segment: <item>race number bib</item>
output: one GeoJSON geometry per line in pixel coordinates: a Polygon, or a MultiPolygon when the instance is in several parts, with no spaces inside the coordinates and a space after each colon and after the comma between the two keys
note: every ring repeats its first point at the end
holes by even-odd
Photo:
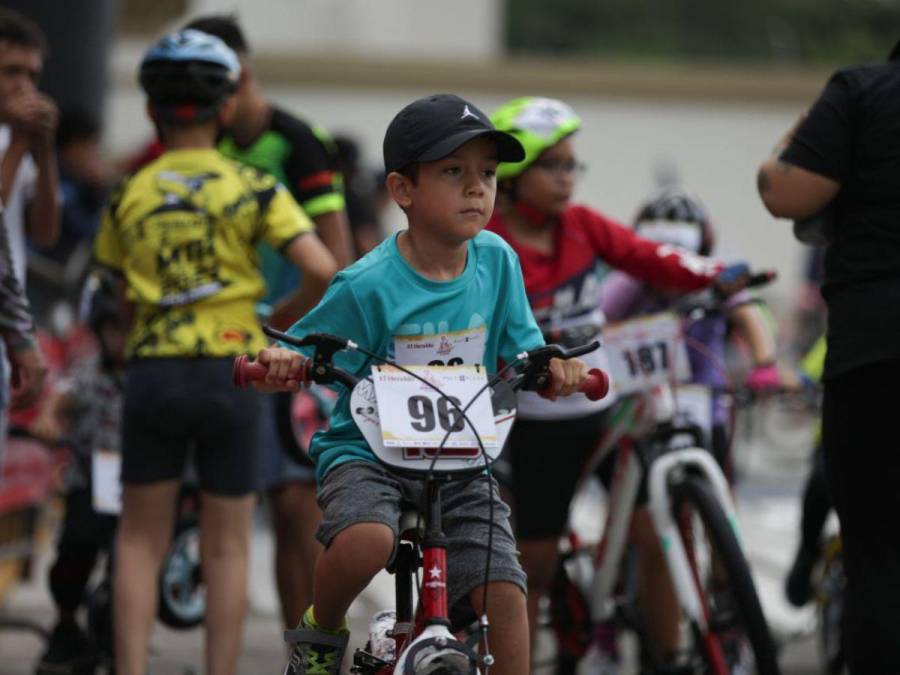
{"type": "Polygon", "coordinates": [[[398,336],[394,337],[394,357],[396,362],[405,365],[455,366],[481,364],[483,360],[486,338],[486,326],[479,327],[458,331],[424,335],[398,336]]]}
{"type": "Polygon", "coordinates": [[[604,348],[608,352],[614,387],[619,395],[633,394],[673,381],[682,382],[690,379],[690,366],[686,347],[681,335],[681,327],[678,317],[670,313],[660,313],[606,326],[603,331],[604,348]]]}
{"type": "Polygon", "coordinates": [[[121,485],[120,481],[121,463],[121,455],[114,451],[99,449],[92,452],[92,500],[94,510],[99,513],[114,515],[121,513],[121,485]]]}
{"type": "Polygon", "coordinates": [[[479,448],[479,439],[485,448],[496,448],[498,441],[490,394],[486,388],[487,376],[484,367],[466,366],[408,366],[406,367],[444,392],[446,399],[432,388],[408,374],[390,366],[375,366],[372,371],[379,414],[382,438],[385,447],[435,448],[442,446],[448,448],[479,448]],[[474,431],[448,399],[463,409],[472,402],[465,412],[474,427],[474,431]]]}

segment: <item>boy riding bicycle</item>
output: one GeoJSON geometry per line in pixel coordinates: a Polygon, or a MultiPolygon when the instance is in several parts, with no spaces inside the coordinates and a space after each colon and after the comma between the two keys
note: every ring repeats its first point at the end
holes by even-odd
{"type": "MultiPolygon", "coordinates": [[[[388,127],[383,145],[388,191],[407,216],[409,228],[387,240],[360,261],[338,274],[321,303],[289,331],[295,335],[323,332],[344,336],[405,365],[447,363],[482,364],[493,374],[500,359],[511,363],[516,354],[544,343],[529,309],[516,256],[501,239],[483,230],[493,210],[498,161],[519,161],[525,156],[521,145],[508,134],[496,131],[485,114],[457,96],[439,95],[418,100],[401,110],[388,127]]],[[[310,641],[295,644],[285,674],[338,673],[348,635],[345,614],[352,600],[389,561],[395,551],[402,500],[415,493],[417,482],[393,475],[377,463],[350,415],[348,391],[338,400],[328,431],[315,436],[310,452],[316,461],[320,504],[325,514],[317,535],[326,548],[317,563],[313,603],[300,624],[310,641]]],[[[451,619],[470,608],[480,615],[489,528],[494,528],[487,596],[489,621],[500,628],[490,634],[496,673],[526,673],[529,669],[528,633],[525,606],[525,576],[519,564],[506,506],[482,479],[443,487],[443,526],[448,539],[448,582],[451,619]],[[487,522],[492,498],[494,522],[487,522]]],[[[277,347],[260,351],[258,360],[269,367],[264,390],[296,389],[304,359],[294,351],[277,347]]],[[[586,368],[580,361],[551,362],[555,395],[571,395],[585,378],[586,368]]],[[[369,372],[370,361],[356,353],[337,353],[334,364],[360,377],[369,372]]]]}

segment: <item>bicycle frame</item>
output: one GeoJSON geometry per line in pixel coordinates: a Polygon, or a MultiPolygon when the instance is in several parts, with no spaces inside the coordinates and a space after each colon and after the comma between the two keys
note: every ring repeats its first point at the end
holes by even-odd
{"type": "Polygon", "coordinates": [[[599,549],[589,599],[591,618],[595,624],[611,619],[615,611],[614,592],[625,553],[629,529],[641,482],[646,473],[648,480],[648,504],[655,529],[660,540],[680,605],[688,618],[704,631],[708,626],[707,611],[693,575],[692,566],[678,534],[679,525],[671,515],[671,499],[668,488],[671,478],[683,470],[702,475],[712,486],[737,536],[738,526],[727,482],[715,460],[707,450],[698,447],[670,450],[657,457],[650,457],[632,435],[614,429],[610,437],[603,440],[601,457],[618,441],[619,448],[616,460],[604,535],[599,549]]]}
{"type": "MultiPolygon", "coordinates": [[[[420,595],[420,606],[414,617],[412,598],[412,580],[417,568],[417,554],[415,545],[411,542],[402,540],[395,566],[397,613],[395,626],[391,633],[396,642],[397,659],[392,669],[388,666],[378,672],[400,675],[407,672],[406,665],[415,663],[419,652],[431,648],[442,649],[452,644],[456,651],[467,656],[472,664],[480,662],[479,657],[468,645],[457,640],[450,630],[447,584],[447,541],[442,529],[440,490],[442,479],[427,479],[426,489],[427,501],[424,510],[424,537],[421,544],[423,576],[420,595]]],[[[472,672],[479,672],[473,664],[472,672]]]]}
{"type": "MultiPolygon", "coordinates": [[[[499,455],[515,417],[515,389],[542,391],[552,384],[549,366],[551,358],[572,358],[599,348],[598,342],[569,349],[549,344],[518,355],[517,362],[523,362],[522,371],[505,380],[496,375],[490,382],[490,400],[497,432],[495,447],[481,448],[481,453],[466,450],[462,455],[440,446],[443,453],[430,454],[421,448],[384,447],[373,381],[334,367],[330,359],[337,351],[360,349],[353,341],[326,334],[312,334],[299,339],[264,326],[269,336],[299,347],[316,347],[312,361],[298,378],[309,379],[321,384],[341,383],[351,391],[349,405],[353,419],[378,461],[393,472],[425,479],[427,503],[424,510],[425,536],[423,542],[423,580],[420,596],[420,610],[413,621],[412,596],[412,578],[418,563],[415,545],[401,540],[395,563],[397,573],[395,623],[387,635],[395,640],[395,653],[400,652],[393,664],[359,649],[354,656],[355,672],[406,673],[408,665],[417,670],[422,667],[478,674],[478,664],[492,665],[493,659],[488,653],[481,657],[467,644],[457,640],[450,630],[447,584],[447,540],[442,531],[440,483],[465,474],[476,478],[499,455]]],[[[234,361],[233,382],[242,387],[265,377],[266,368],[241,356],[234,361]]],[[[579,390],[594,400],[604,397],[609,389],[608,376],[595,368],[581,382],[579,390]]],[[[426,379],[406,372],[434,388],[426,379]]],[[[487,620],[482,616],[482,628],[487,629],[487,620]]],[[[475,397],[488,389],[486,384],[475,397]]],[[[378,357],[361,350],[372,358],[378,357]]]]}

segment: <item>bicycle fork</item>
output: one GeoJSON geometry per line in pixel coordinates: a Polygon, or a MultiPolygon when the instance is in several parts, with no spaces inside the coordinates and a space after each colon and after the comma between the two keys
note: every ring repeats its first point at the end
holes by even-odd
{"type": "Polygon", "coordinates": [[[737,520],[727,482],[718,465],[708,451],[698,448],[689,448],[670,452],[657,459],[651,466],[648,478],[649,502],[652,520],[660,540],[679,603],[689,620],[695,624],[702,635],[711,658],[717,663],[721,672],[725,671],[724,657],[720,646],[709,630],[709,607],[703,596],[696,570],[680,536],[680,525],[673,512],[669,483],[673,475],[689,469],[692,473],[702,475],[712,487],[737,540],[740,540],[737,520]]]}

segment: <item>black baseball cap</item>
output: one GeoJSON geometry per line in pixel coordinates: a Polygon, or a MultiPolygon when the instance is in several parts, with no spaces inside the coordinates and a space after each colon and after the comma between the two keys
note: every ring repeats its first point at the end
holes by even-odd
{"type": "Polygon", "coordinates": [[[386,172],[398,171],[413,163],[433,161],[443,158],[468,141],[481,136],[489,136],[496,141],[499,162],[518,162],[525,159],[525,150],[516,138],[495,128],[487,115],[471,103],[453,94],[438,94],[416,100],[402,109],[388,125],[383,144],[383,153],[386,172]]]}

